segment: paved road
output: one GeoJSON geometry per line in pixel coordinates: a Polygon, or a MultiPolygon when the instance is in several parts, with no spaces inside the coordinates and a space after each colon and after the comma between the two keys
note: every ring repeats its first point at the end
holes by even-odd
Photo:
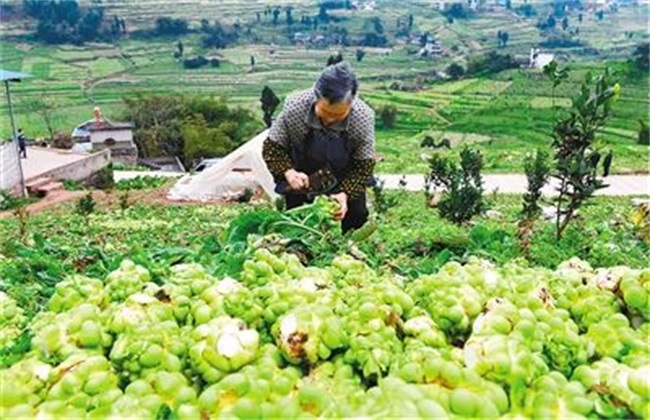
{"type": "MultiPolygon", "coordinates": [[[[640,175],[615,175],[609,176],[605,180],[610,186],[598,191],[597,195],[619,196],[650,195],[650,173],[640,175]]],[[[526,191],[527,183],[525,175],[521,174],[487,174],[483,176],[485,189],[488,193],[496,190],[500,193],[520,194],[526,191]]],[[[406,180],[405,189],[409,191],[421,191],[424,187],[424,175],[378,174],[378,178],[385,181],[385,188],[390,189],[400,189],[400,179],[406,180]]],[[[184,173],[150,171],[146,172],[128,171],[115,171],[115,180],[127,179],[139,176],[180,177],[184,173]]],[[[554,195],[556,182],[552,180],[543,190],[543,194],[547,196],[554,195]]]]}
{"type": "MultiPolygon", "coordinates": [[[[650,174],[645,174],[641,175],[613,175],[605,178],[605,182],[610,186],[596,192],[599,195],[618,196],[641,195],[650,195],[650,174]]],[[[521,174],[488,174],[483,176],[485,190],[489,192],[496,190],[500,193],[506,193],[519,194],[526,191],[527,183],[525,175],[521,174]]],[[[399,182],[402,178],[406,181],[405,189],[409,191],[422,191],[424,187],[424,176],[418,175],[379,174],[378,178],[385,181],[385,187],[388,189],[396,189],[400,188],[399,182]]],[[[543,189],[543,194],[547,196],[555,194],[555,189],[556,181],[552,180],[550,184],[543,189]]]]}

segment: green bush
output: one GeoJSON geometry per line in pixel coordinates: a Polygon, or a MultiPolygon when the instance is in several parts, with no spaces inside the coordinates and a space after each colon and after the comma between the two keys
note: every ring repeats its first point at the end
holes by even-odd
{"type": "Polygon", "coordinates": [[[194,159],[202,157],[206,158],[223,156],[249,139],[261,126],[261,122],[256,119],[250,111],[237,107],[229,107],[225,98],[213,97],[168,96],[138,96],[124,99],[130,114],[127,118],[134,122],[136,127],[134,138],[142,157],[177,156],[189,166],[194,159]]]}
{"type": "Polygon", "coordinates": [[[97,189],[104,190],[111,190],[115,184],[112,164],[110,164],[100,170],[92,176],[89,182],[89,185],[97,189]]]}
{"type": "Polygon", "coordinates": [[[470,58],[467,68],[466,74],[471,75],[484,75],[496,73],[509,69],[519,68],[519,64],[515,58],[510,54],[502,54],[492,51],[489,54],[483,55],[470,58]]]}
{"type": "Polygon", "coordinates": [[[486,208],[483,199],[483,188],[481,174],[481,170],[483,166],[483,157],[479,151],[468,148],[464,148],[460,153],[460,165],[450,157],[434,154],[429,162],[430,173],[426,176],[426,187],[443,187],[444,191],[438,204],[438,208],[442,217],[457,224],[461,224],[469,220],[474,216],[479,214],[486,208]]]}

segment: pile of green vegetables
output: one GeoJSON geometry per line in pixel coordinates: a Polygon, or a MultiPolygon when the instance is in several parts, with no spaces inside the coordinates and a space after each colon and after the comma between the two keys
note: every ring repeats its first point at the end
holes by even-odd
{"type": "Polygon", "coordinates": [[[353,255],[341,254],[317,267],[301,262],[301,241],[308,242],[310,251],[327,245],[332,205],[321,199],[312,206],[292,214],[235,222],[226,230],[233,255],[246,258],[230,265],[229,275],[220,275],[196,262],[175,264],[156,274],[126,258],[117,269],[100,278],[72,274],[56,284],[46,307],[30,320],[12,297],[0,293],[0,347],[27,346],[23,355],[0,373],[0,418],[296,418],[300,417],[427,418],[511,417],[516,418],[650,418],[650,270],[622,267],[595,269],[580,259],[570,259],[554,270],[509,264],[499,268],[483,259],[471,258],[464,264],[448,262],[436,274],[422,274],[408,283],[397,275],[373,269],[353,255]]]}

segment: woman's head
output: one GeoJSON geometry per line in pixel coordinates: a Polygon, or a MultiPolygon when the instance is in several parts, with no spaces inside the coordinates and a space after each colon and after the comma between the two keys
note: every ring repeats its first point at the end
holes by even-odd
{"type": "Polygon", "coordinates": [[[351,109],[351,105],[357,92],[358,86],[358,82],[354,73],[347,62],[343,62],[327,67],[321,74],[315,85],[314,90],[317,97],[316,109],[315,110],[318,116],[325,125],[327,125],[344,120],[349,114],[351,109]]]}

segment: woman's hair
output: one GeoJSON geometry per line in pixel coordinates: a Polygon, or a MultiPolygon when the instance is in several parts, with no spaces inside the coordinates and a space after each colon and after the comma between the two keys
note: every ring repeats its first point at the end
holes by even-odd
{"type": "Polygon", "coordinates": [[[339,103],[345,101],[351,101],[356,94],[358,89],[358,82],[356,76],[350,66],[347,62],[341,62],[325,68],[316,82],[314,89],[317,97],[326,99],[333,103],[339,103]]]}

